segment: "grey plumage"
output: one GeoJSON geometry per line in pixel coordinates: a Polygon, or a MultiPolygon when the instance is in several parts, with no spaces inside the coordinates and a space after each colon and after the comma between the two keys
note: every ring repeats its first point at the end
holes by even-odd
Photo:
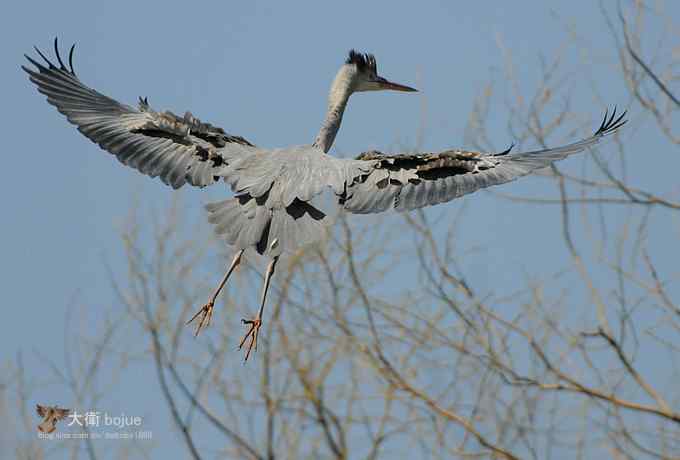
{"type": "Polygon", "coordinates": [[[379,152],[369,152],[359,155],[358,159],[378,161],[370,174],[362,176],[348,187],[347,192],[340,197],[340,203],[347,211],[360,214],[381,212],[391,209],[405,211],[446,202],[484,188],[509,182],[597,144],[607,136],[617,131],[626,122],[623,113],[617,118],[615,108],[611,115],[607,113],[599,129],[590,137],[565,146],[513,154],[509,150],[500,154],[488,154],[458,150],[454,150],[431,154],[385,155],[379,152]]]}
{"type": "MultiPolygon", "coordinates": [[[[339,130],[344,111],[352,94],[365,91],[390,90],[411,92],[415,89],[388,81],[377,74],[377,64],[374,56],[351,51],[345,63],[337,73],[330,90],[326,117],[313,144],[270,150],[257,148],[244,138],[226,133],[223,129],[197,119],[189,112],[181,117],[169,112],[154,112],[146,99],[141,99],[137,108],[122,104],[84,85],[76,75],[73,66],[73,46],[69,54],[69,68],[63,64],[55,38],[54,48],[58,65],[54,65],[36,48],[45,65],[26,55],[33,68],[22,66],[38,89],[83,134],[123,163],[178,189],[185,183],[202,188],[223,179],[231,188],[236,197],[207,205],[209,219],[218,235],[239,250],[226,276],[210,302],[204,307],[197,333],[206,320],[210,321],[214,299],[231,272],[240,262],[242,250],[251,248],[274,259],[267,272],[260,315],[269,281],[279,256],[322,238],[326,223],[325,215],[309,202],[325,189],[332,189],[344,210],[355,213],[372,213],[390,210],[405,211],[445,202],[483,188],[508,182],[594,145],[613,133],[625,123],[624,115],[606,115],[601,127],[590,137],[562,147],[513,154],[506,151],[498,154],[451,150],[435,153],[388,155],[377,152],[366,152],[353,159],[339,159],[327,155],[339,130]]],[[[255,319],[247,336],[256,345],[259,322],[255,319]]]]}
{"type": "MultiPolygon", "coordinates": [[[[37,70],[22,66],[38,89],[79,131],[102,148],[114,154],[119,161],[151,177],[157,177],[174,188],[178,188],[188,182],[192,185],[205,186],[214,183],[217,178],[213,173],[216,159],[218,165],[222,163],[222,158],[245,154],[254,148],[250,143],[239,137],[227,135],[223,130],[201,122],[188,112],[181,118],[169,112],[159,113],[152,110],[145,99],[140,99],[139,110],[122,104],[82,84],[72,69],[68,69],[62,64],[58,67],[39,53],[46,62],[47,67],[26,56],[37,70]]],[[[61,60],[55,42],[55,50],[60,64],[61,60]]]]}

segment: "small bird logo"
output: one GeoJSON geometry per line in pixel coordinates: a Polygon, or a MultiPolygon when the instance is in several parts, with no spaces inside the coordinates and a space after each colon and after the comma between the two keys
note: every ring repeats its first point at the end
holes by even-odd
{"type": "Polygon", "coordinates": [[[56,428],[56,423],[69,415],[71,409],[60,408],[57,406],[42,406],[36,403],[36,409],[38,416],[43,418],[43,421],[37,427],[40,432],[47,433],[52,433],[56,428]]]}

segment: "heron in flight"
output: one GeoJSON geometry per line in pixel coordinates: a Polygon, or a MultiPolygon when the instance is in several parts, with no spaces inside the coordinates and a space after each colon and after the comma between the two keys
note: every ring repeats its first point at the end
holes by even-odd
{"type": "Polygon", "coordinates": [[[151,108],[146,98],[140,98],[136,108],[116,101],[83,84],[73,70],[73,45],[69,53],[67,67],[63,61],[55,38],[54,45],[56,65],[35,47],[44,64],[25,55],[34,68],[22,66],[38,89],[81,133],[123,163],[176,189],[188,184],[201,188],[223,180],[235,194],[232,198],[206,205],[208,219],[214,226],[216,234],[235,248],[236,253],[220,283],[208,301],[188,322],[197,321],[196,335],[210,323],[216,298],[239,263],[245,250],[251,248],[270,259],[265,274],[259,309],[254,319],[242,320],[248,329],[239,346],[247,345],[245,359],[256,349],[268,288],[280,256],[322,239],[327,223],[326,215],[310,201],[329,187],[334,192],[339,206],[350,213],[367,214],[390,210],[405,211],[446,202],[483,188],[509,182],[596,144],[625,124],[625,113],[617,117],[615,108],[610,115],[606,112],[602,123],[592,136],[564,146],[512,154],[510,149],[496,154],[454,149],[433,153],[384,154],[376,151],[365,152],[352,159],[340,159],[327,155],[337,134],[350,97],[353,93],[385,90],[416,92],[414,88],[392,82],[379,75],[375,56],[351,50],[331,85],[326,116],[313,144],[273,149],[259,148],[244,138],[227,133],[223,129],[200,120],[188,112],[180,117],[168,111],[158,112],[151,108]]]}

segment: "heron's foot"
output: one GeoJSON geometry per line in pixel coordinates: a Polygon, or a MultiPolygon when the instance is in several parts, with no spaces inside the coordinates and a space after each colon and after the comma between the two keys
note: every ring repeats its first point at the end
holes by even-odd
{"type": "Polygon", "coordinates": [[[187,325],[191,323],[200,316],[200,318],[196,329],[195,336],[198,336],[200,332],[204,327],[209,327],[212,316],[214,305],[214,300],[212,300],[207,303],[186,323],[187,325]]]}
{"type": "Polygon", "coordinates": [[[261,318],[259,316],[252,320],[241,319],[244,325],[250,325],[250,328],[241,341],[239,345],[239,350],[241,350],[247,340],[250,339],[246,352],[245,359],[244,361],[247,361],[252,349],[257,350],[257,343],[259,331],[262,323],[261,318]]]}

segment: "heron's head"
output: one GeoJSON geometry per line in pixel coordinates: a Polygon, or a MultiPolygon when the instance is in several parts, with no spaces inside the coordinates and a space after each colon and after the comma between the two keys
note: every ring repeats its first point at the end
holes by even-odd
{"type": "Polygon", "coordinates": [[[377,65],[375,57],[371,54],[364,54],[351,50],[345,64],[347,71],[351,74],[352,88],[353,92],[366,91],[390,90],[406,92],[416,92],[417,90],[411,87],[392,82],[380,76],[377,71],[377,65]]]}

